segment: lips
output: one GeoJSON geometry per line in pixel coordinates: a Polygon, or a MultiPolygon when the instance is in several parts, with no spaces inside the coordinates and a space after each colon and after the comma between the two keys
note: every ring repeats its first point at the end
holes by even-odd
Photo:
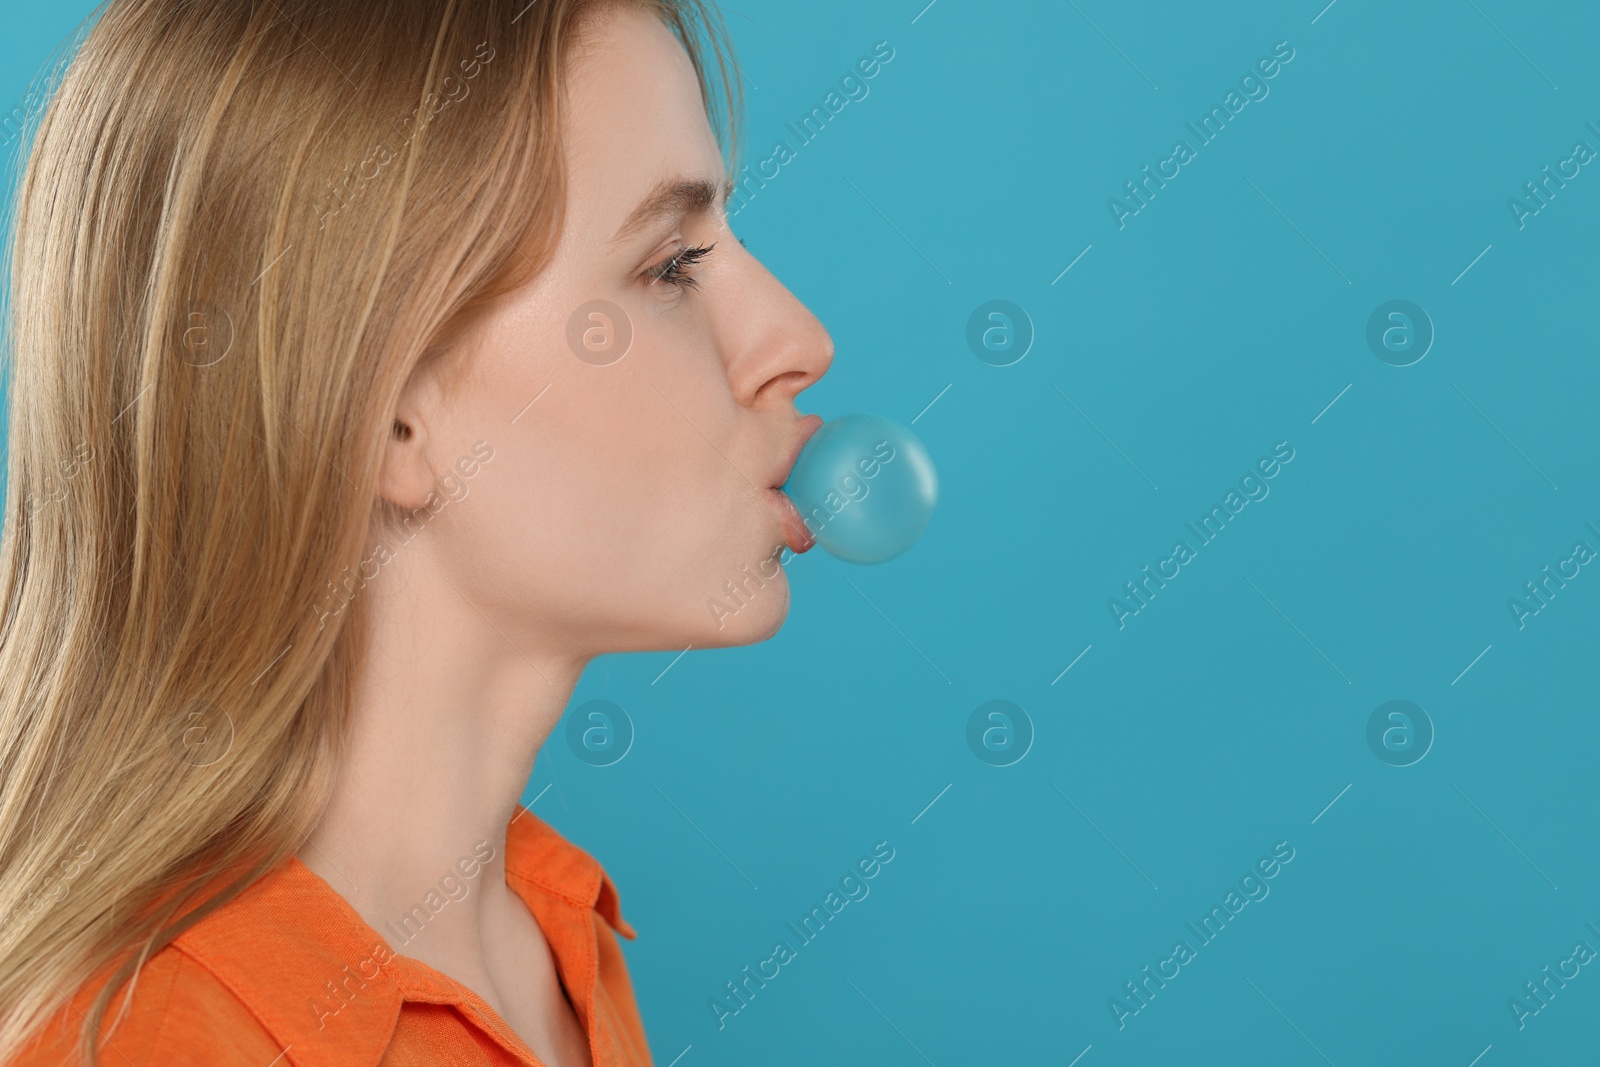
{"type": "Polygon", "coordinates": [[[788,448],[778,476],[767,493],[773,500],[773,505],[777,509],[784,528],[786,546],[796,554],[803,554],[816,544],[793,500],[780,489],[786,482],[806,442],[825,423],[820,415],[811,414],[799,419],[799,430],[788,448]]]}
{"type": "Polygon", "coordinates": [[[825,423],[820,415],[810,414],[801,418],[798,423],[799,431],[789,446],[779,475],[773,483],[773,488],[779,488],[786,482],[806,442],[825,423]]]}
{"type": "Polygon", "coordinates": [[[815,543],[796,506],[786,494],[776,487],[765,491],[766,496],[772,501],[772,505],[777,511],[784,530],[785,542],[790,551],[798,555],[808,551],[815,543]]]}

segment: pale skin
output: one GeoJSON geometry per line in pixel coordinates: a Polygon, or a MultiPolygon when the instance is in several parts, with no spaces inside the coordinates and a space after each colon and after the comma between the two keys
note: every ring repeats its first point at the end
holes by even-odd
{"type": "Polygon", "coordinates": [[[408,911],[481,840],[493,845],[495,859],[401,951],[462,983],[482,997],[547,1067],[590,1067],[589,1048],[537,921],[504,880],[506,825],[588,661],[606,652],[718,647],[760,641],[776,633],[789,609],[789,588],[781,571],[739,612],[719,619],[707,606],[742,569],[774,558],[786,534],[766,489],[781,483],[804,428],[794,398],[826,373],[834,348],[823,325],[731,234],[724,210],[725,169],[688,56],[655,17],[625,9],[604,15],[567,84],[568,213],[554,260],[538,279],[494,308],[474,336],[459,378],[414,375],[393,415],[408,431],[391,436],[381,475],[382,495],[402,507],[418,508],[480,440],[494,449],[453,499],[365,585],[371,643],[353,702],[348,752],[330,802],[297,855],[376,928],[408,911]],[[627,356],[603,368],[578,359],[566,343],[567,320],[576,307],[599,297],[623,307],[635,331],[627,356]],[[664,178],[717,182],[720,194],[702,209],[673,211],[614,241],[624,222],[664,178]],[[650,273],[685,248],[716,245],[691,269],[698,288],[680,289],[650,273]]]}

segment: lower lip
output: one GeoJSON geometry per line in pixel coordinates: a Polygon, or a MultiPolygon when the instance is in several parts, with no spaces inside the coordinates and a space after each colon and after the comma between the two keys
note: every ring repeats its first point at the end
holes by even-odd
{"type": "Polygon", "coordinates": [[[802,554],[810,549],[815,543],[793,501],[778,488],[767,489],[766,493],[781,521],[785,532],[785,542],[788,548],[796,554],[802,554]]]}

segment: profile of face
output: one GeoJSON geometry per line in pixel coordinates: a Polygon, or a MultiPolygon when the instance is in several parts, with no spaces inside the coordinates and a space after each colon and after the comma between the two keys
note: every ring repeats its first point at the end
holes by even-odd
{"type": "Polygon", "coordinates": [[[823,376],[832,360],[832,340],[815,316],[743,247],[726,224],[726,171],[690,60],[670,30],[653,16],[624,7],[605,12],[591,27],[569,73],[563,125],[568,184],[564,225],[552,261],[534,282],[503,299],[481,319],[450,383],[424,372],[408,383],[396,415],[416,432],[391,439],[381,475],[384,496],[405,508],[423,507],[430,491],[451,498],[427,523],[431,565],[506,634],[517,632],[558,654],[722,646],[760,641],[776,633],[789,609],[789,588],[778,559],[789,533],[777,494],[803,439],[822,420],[797,414],[796,395],[823,376]],[[578,334],[597,329],[598,350],[570,341],[575,312],[578,334]],[[635,209],[673,187],[682,187],[641,219],[635,209]],[[580,312],[597,300],[621,310],[590,317],[580,312]],[[624,334],[632,334],[624,355],[613,359],[624,334]]]}

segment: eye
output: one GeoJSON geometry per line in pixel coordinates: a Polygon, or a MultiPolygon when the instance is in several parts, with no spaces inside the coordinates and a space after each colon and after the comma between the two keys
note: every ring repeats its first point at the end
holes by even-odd
{"type": "Polygon", "coordinates": [[[712,245],[683,248],[647,272],[652,279],[664,282],[679,291],[696,288],[698,283],[688,270],[699,262],[715,248],[714,242],[712,245]]]}

